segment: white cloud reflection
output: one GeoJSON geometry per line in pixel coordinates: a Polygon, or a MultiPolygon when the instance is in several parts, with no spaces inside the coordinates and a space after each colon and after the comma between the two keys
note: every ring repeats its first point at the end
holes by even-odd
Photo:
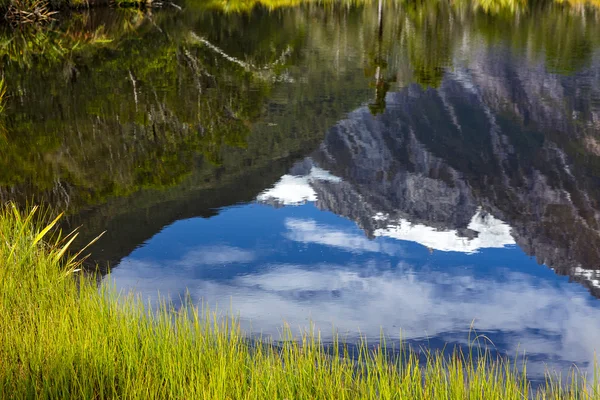
{"type": "Polygon", "coordinates": [[[356,233],[352,233],[357,230],[347,231],[331,226],[323,224],[319,224],[315,221],[311,219],[305,219],[287,218],[285,221],[285,226],[287,230],[285,237],[290,240],[303,243],[312,244],[317,244],[341,249],[356,253],[373,252],[379,252],[392,255],[393,254],[402,254],[401,246],[380,241],[376,241],[368,239],[362,232],[356,233]]]}
{"type": "MultiPolygon", "coordinates": [[[[542,356],[547,363],[575,363],[584,370],[593,360],[594,351],[599,348],[596,336],[600,330],[600,310],[588,301],[589,297],[579,286],[567,284],[551,285],[532,276],[507,272],[503,279],[484,278],[461,272],[443,273],[425,270],[417,271],[405,266],[394,268],[373,263],[361,266],[269,264],[259,271],[218,281],[171,275],[157,279],[136,272],[148,268],[148,263],[130,259],[116,269],[113,275],[119,288],[134,288],[145,296],[153,296],[158,290],[175,298],[184,294],[187,287],[195,301],[204,301],[210,306],[239,313],[243,326],[253,331],[277,336],[284,321],[294,328],[307,328],[310,321],[320,329],[325,340],[331,338],[332,325],[342,333],[355,334],[359,332],[372,338],[378,338],[381,330],[397,339],[402,331],[403,339],[439,338],[443,340],[456,340],[457,335],[466,341],[471,323],[474,319],[478,331],[501,332],[501,350],[514,355],[519,349],[531,356],[542,356]]],[[[527,367],[531,374],[543,373],[546,364],[530,362],[527,367]]]]}
{"type": "Polygon", "coordinates": [[[112,273],[120,280],[122,275],[157,276],[163,275],[167,271],[172,274],[176,274],[207,266],[224,266],[234,264],[252,262],[256,257],[255,252],[231,246],[220,245],[222,246],[200,246],[187,251],[178,259],[160,261],[160,264],[149,260],[132,258],[125,258],[112,273]]]}
{"type": "Polygon", "coordinates": [[[253,261],[256,258],[254,252],[230,246],[205,246],[188,251],[180,260],[179,260],[174,263],[175,265],[187,268],[194,268],[206,265],[225,265],[237,263],[245,263],[253,261]]]}

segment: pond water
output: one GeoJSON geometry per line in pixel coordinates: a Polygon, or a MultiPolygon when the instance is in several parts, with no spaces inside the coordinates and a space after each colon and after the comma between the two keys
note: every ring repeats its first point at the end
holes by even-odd
{"type": "Polygon", "coordinates": [[[80,247],[103,231],[107,233],[91,247],[91,260],[107,270],[116,286],[156,300],[157,291],[177,302],[189,294],[193,300],[238,316],[247,332],[278,335],[284,322],[297,331],[314,324],[327,342],[335,329],[349,343],[362,335],[375,342],[382,334],[420,346],[468,345],[474,331],[487,337],[501,354],[527,354],[529,375],[541,378],[546,368],[591,370],[600,332],[600,135],[600,10],[582,3],[440,2],[403,2],[312,4],[276,8],[260,5],[183,4],[153,11],[101,10],[68,16],[49,29],[2,33],[12,37],[1,50],[8,93],[0,133],[0,200],[22,202],[33,199],[67,211],[64,228],[82,227],[80,247]]]}

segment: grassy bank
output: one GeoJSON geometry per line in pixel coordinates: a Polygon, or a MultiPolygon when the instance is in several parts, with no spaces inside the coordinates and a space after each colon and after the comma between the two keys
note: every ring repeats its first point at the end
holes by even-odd
{"type": "Polygon", "coordinates": [[[540,398],[598,398],[590,388],[597,388],[596,384],[586,384],[579,378],[569,386],[561,388],[550,380],[543,391],[532,393],[530,385],[507,362],[484,357],[472,361],[458,353],[449,358],[432,355],[426,366],[420,365],[417,356],[405,353],[403,362],[391,362],[382,350],[367,350],[364,345],[357,358],[343,357],[343,346],[333,346],[333,356],[313,337],[300,338],[301,344],[288,340],[278,346],[266,341],[250,347],[234,321],[200,317],[199,310],[190,307],[177,311],[165,305],[156,313],[150,312],[143,302],[130,295],[117,295],[113,289],[105,287],[98,289],[95,281],[84,278],[75,257],[67,256],[67,247],[73,236],[62,237],[52,229],[42,228],[45,218],[34,212],[24,215],[11,205],[0,207],[0,361],[0,398],[163,399],[347,399],[373,398],[439,399],[527,399],[534,395],[540,398]]]}

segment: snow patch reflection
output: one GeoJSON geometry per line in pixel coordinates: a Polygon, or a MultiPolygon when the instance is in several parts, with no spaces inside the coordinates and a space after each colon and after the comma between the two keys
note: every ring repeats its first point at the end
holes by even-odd
{"type": "Polygon", "coordinates": [[[285,175],[281,177],[279,181],[275,184],[273,188],[267,189],[257,196],[257,201],[265,203],[275,203],[281,205],[299,205],[311,201],[317,201],[317,194],[310,184],[313,180],[336,182],[340,182],[341,179],[318,167],[312,166],[308,174],[299,176],[295,175],[285,175]]]}
{"type": "MultiPolygon", "coordinates": [[[[516,244],[511,234],[511,229],[509,225],[487,213],[478,210],[469,223],[468,228],[477,234],[472,238],[461,236],[457,230],[438,230],[432,227],[421,224],[414,224],[405,219],[399,219],[395,221],[390,221],[386,228],[375,230],[374,235],[415,242],[432,249],[442,251],[450,251],[468,253],[474,253],[483,248],[500,248],[516,244]]],[[[388,219],[382,214],[376,214],[373,219],[380,221],[388,219]]]]}

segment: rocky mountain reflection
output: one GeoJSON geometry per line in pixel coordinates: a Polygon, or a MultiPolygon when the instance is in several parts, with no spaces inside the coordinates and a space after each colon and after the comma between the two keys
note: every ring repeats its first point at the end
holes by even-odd
{"type": "Polygon", "coordinates": [[[600,293],[599,277],[593,270],[600,267],[599,199],[600,97],[600,61],[596,58],[592,67],[572,76],[550,74],[541,64],[517,63],[505,49],[479,46],[456,62],[453,71],[448,71],[438,89],[411,85],[396,93],[388,93],[386,111],[374,117],[367,107],[356,110],[330,130],[319,149],[297,165],[273,188],[260,195],[258,200],[287,203],[291,194],[277,194],[288,180],[303,178],[314,192],[305,199],[315,199],[318,207],[356,221],[368,237],[385,236],[417,241],[434,250],[472,252],[482,247],[499,247],[515,243],[539,262],[586,285],[597,297],[600,293]],[[315,170],[329,172],[324,179],[315,170]]]}

